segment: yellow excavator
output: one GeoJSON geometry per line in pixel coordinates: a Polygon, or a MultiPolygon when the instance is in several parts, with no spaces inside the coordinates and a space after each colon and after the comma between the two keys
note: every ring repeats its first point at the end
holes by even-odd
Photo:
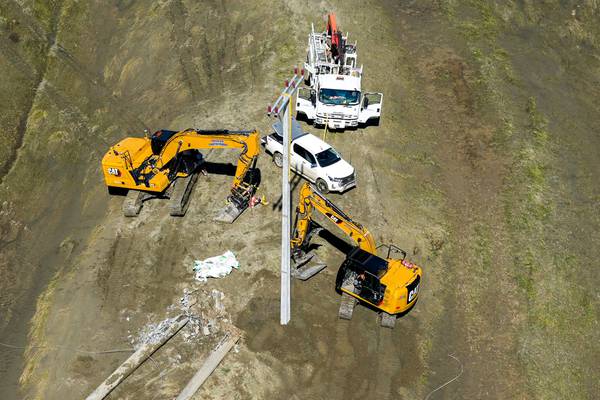
{"type": "Polygon", "coordinates": [[[337,274],[336,289],[342,295],[339,313],[341,319],[351,319],[355,305],[360,302],[378,311],[380,324],[384,327],[393,328],[398,315],[406,314],[417,302],[422,272],[421,268],[406,260],[406,252],[393,245],[384,245],[377,247],[370,232],[352,219],[327,199],[311,184],[305,183],[300,191],[300,199],[296,211],[296,218],[291,246],[292,259],[296,267],[293,272],[294,276],[302,280],[306,280],[326,267],[321,263],[311,265],[307,264],[314,256],[310,250],[310,238],[323,228],[312,219],[313,210],[320,212],[351,238],[357,245],[347,255],[337,274]],[[388,252],[385,258],[379,257],[376,252],[383,247],[388,252]],[[391,258],[392,253],[401,254],[401,258],[391,258]]]}
{"type": "Polygon", "coordinates": [[[139,214],[144,201],[154,198],[168,198],[170,202],[170,215],[175,216],[183,216],[188,208],[190,194],[198,178],[204,159],[200,149],[216,149],[237,148],[243,150],[238,160],[231,190],[226,207],[221,210],[215,218],[216,221],[231,223],[247,208],[252,197],[255,193],[260,180],[260,171],[255,167],[260,147],[260,136],[258,130],[248,131],[208,130],[187,129],[182,131],[160,130],[149,137],[127,137],[109,149],[102,159],[102,166],[105,182],[111,194],[128,193],[123,205],[124,216],[133,217],[139,214]]]}

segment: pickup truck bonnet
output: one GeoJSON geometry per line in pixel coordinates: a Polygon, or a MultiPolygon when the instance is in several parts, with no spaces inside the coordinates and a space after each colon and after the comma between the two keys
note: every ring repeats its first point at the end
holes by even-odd
{"type": "Polygon", "coordinates": [[[333,178],[344,178],[348,176],[354,172],[354,168],[347,162],[343,159],[340,160],[329,166],[323,168],[322,170],[329,176],[333,178]]]}

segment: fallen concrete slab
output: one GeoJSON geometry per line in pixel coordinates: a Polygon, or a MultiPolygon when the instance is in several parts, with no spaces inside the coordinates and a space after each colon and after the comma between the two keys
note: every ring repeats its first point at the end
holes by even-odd
{"type": "Polygon", "coordinates": [[[239,340],[239,334],[234,332],[230,332],[221,343],[209,356],[194,376],[188,383],[181,393],[177,396],[176,400],[189,400],[197,391],[212,373],[227,354],[239,340]]]}
{"type": "Polygon", "coordinates": [[[116,387],[143,363],[147,359],[165,343],[169,340],[188,323],[189,319],[185,315],[181,315],[172,320],[171,324],[161,335],[151,342],[145,343],[123,363],[101,384],[85,400],[99,400],[103,399],[116,387]]]}

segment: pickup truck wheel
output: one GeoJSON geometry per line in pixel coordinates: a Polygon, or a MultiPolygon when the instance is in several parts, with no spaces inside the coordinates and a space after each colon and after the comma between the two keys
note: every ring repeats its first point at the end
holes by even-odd
{"type": "Polygon", "coordinates": [[[280,168],[282,168],[283,164],[283,156],[281,153],[277,152],[276,151],[273,155],[273,161],[276,166],[280,168]]]}
{"type": "Polygon", "coordinates": [[[323,179],[319,178],[316,181],[316,186],[319,191],[323,194],[327,194],[329,191],[328,185],[327,184],[323,179]]]}

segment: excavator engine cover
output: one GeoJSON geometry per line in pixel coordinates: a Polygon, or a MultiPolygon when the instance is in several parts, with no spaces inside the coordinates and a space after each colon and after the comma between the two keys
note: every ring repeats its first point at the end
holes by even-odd
{"type": "Polygon", "coordinates": [[[356,247],[348,253],[344,265],[358,273],[365,271],[380,278],[388,271],[388,262],[384,259],[368,252],[358,247],[356,247]]]}

